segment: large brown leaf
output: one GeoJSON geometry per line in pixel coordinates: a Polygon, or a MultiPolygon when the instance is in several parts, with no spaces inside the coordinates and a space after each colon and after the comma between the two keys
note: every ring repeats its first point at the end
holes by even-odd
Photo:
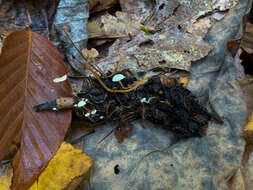
{"type": "Polygon", "coordinates": [[[29,29],[28,31],[13,31],[5,40],[3,46],[2,53],[0,57],[0,159],[2,159],[9,144],[17,139],[21,134],[21,146],[13,161],[14,173],[11,190],[25,190],[31,185],[40,173],[46,166],[48,162],[56,152],[63,139],[71,120],[71,111],[51,112],[47,112],[37,113],[33,111],[32,107],[37,104],[62,96],[70,96],[72,92],[70,84],[68,80],[60,83],[54,83],[52,79],[65,75],[67,71],[60,54],[54,45],[50,41],[29,29]]]}

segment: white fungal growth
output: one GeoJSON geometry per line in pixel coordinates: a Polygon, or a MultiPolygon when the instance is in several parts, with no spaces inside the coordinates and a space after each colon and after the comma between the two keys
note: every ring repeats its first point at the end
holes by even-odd
{"type": "Polygon", "coordinates": [[[86,105],[88,101],[88,99],[82,99],[79,103],[78,101],[77,107],[82,107],[86,105]]]}
{"type": "Polygon", "coordinates": [[[64,75],[64,76],[57,78],[53,79],[54,84],[55,83],[59,83],[64,81],[67,80],[67,75],[64,75]]]}
{"type": "Polygon", "coordinates": [[[118,82],[124,79],[125,77],[125,76],[121,74],[117,74],[113,76],[112,81],[114,82],[118,82]]]}
{"type": "Polygon", "coordinates": [[[140,102],[143,103],[149,103],[149,102],[145,97],[141,99],[140,102]]]}
{"type": "Polygon", "coordinates": [[[148,99],[144,97],[145,98],[143,98],[139,101],[142,103],[150,103],[150,101],[155,97],[151,97],[148,99]]]}
{"type": "Polygon", "coordinates": [[[91,111],[92,116],[93,115],[96,114],[97,110],[95,109],[91,111]]]}
{"type": "Polygon", "coordinates": [[[85,117],[89,117],[90,115],[89,111],[88,113],[85,114],[85,117]]]}

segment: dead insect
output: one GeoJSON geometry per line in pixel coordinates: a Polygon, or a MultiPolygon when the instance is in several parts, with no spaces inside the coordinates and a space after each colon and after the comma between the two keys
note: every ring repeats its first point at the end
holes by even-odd
{"type": "MultiPolygon", "coordinates": [[[[76,114],[94,123],[105,121],[132,121],[139,118],[146,119],[154,123],[162,126],[172,131],[182,138],[193,137],[200,137],[205,135],[209,120],[213,118],[211,114],[201,105],[196,97],[188,90],[179,84],[178,80],[172,78],[165,80],[165,75],[161,72],[140,72],[128,69],[119,71],[104,73],[97,67],[92,64],[94,57],[90,59],[85,56],[76,48],[86,61],[84,67],[91,72],[94,76],[88,76],[83,78],[83,85],[81,91],[71,98],[60,98],[53,101],[38,105],[34,107],[34,111],[41,111],[49,109],[56,110],[67,108],[73,108],[76,114]]],[[[76,46],[72,41],[74,48],[76,46]]]]}

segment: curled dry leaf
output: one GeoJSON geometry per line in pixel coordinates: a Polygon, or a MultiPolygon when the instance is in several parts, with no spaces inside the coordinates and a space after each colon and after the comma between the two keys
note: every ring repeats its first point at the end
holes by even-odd
{"type": "Polygon", "coordinates": [[[15,156],[12,164],[14,169],[11,190],[25,190],[30,186],[46,166],[48,162],[56,152],[60,145],[69,126],[71,119],[71,111],[63,111],[58,113],[50,112],[37,113],[33,111],[32,107],[42,102],[62,96],[70,96],[72,92],[70,84],[68,80],[58,83],[54,83],[52,79],[65,75],[67,71],[60,54],[54,45],[50,41],[29,29],[28,31],[13,31],[4,41],[2,52],[0,59],[0,151],[0,159],[2,159],[9,145],[14,141],[20,141],[20,148],[15,156]],[[21,138],[15,138],[21,136],[21,138]]]}
{"type": "Polygon", "coordinates": [[[93,48],[89,50],[87,49],[83,49],[82,52],[83,56],[87,59],[92,59],[96,58],[99,54],[97,50],[94,48],[93,48]]]}

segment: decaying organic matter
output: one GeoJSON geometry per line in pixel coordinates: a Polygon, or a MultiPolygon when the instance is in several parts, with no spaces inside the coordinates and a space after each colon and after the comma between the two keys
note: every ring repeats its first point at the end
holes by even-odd
{"type": "MultiPolygon", "coordinates": [[[[212,117],[191,92],[178,83],[176,78],[166,78],[164,71],[155,69],[148,72],[140,71],[132,69],[125,69],[118,72],[116,67],[114,72],[109,71],[105,74],[97,67],[93,63],[98,54],[95,49],[87,50],[85,56],[75,45],[66,30],[65,32],[74,47],[86,62],[85,65],[78,60],[82,65],[94,75],[83,78],[83,84],[82,89],[73,99],[66,101],[66,109],[71,107],[69,103],[73,102],[73,106],[76,113],[81,117],[87,118],[90,122],[94,123],[102,121],[130,121],[139,118],[150,120],[153,123],[162,125],[184,138],[189,137],[196,137],[204,136],[206,131],[208,122],[212,117]]],[[[65,107],[62,103],[61,99],[57,99],[53,101],[34,106],[34,111],[41,111],[51,109],[55,111],[59,109],[64,109],[65,107]]]]}
{"type": "MultiPolygon", "coordinates": [[[[83,89],[74,97],[73,106],[75,111],[78,116],[88,119],[91,123],[98,123],[108,121],[113,121],[128,122],[139,118],[146,119],[156,124],[158,124],[172,131],[182,138],[191,137],[199,137],[204,136],[207,128],[208,122],[212,117],[191,92],[178,83],[177,79],[167,79],[166,86],[161,82],[164,81],[163,74],[141,72],[137,72],[128,69],[114,74],[109,73],[104,77],[100,77],[99,80],[95,77],[85,77],[83,80],[83,89]],[[172,81],[169,84],[168,80],[172,81]]],[[[52,109],[56,108],[59,109],[63,108],[62,105],[58,105],[59,99],[50,105],[52,109]]],[[[36,111],[40,111],[44,109],[45,104],[34,107],[36,111]]]]}
{"type": "MultiPolygon", "coordinates": [[[[198,101],[196,97],[191,92],[175,82],[175,86],[171,86],[170,88],[164,87],[160,80],[160,76],[148,77],[147,82],[132,91],[124,93],[119,93],[109,92],[98,82],[96,78],[90,77],[85,78],[83,84],[83,90],[77,95],[79,101],[76,105],[75,111],[79,116],[87,118],[92,122],[97,122],[102,120],[113,121],[117,120],[122,121],[127,121],[139,118],[147,119],[156,124],[161,125],[182,137],[204,136],[206,131],[208,122],[211,118],[210,114],[207,111],[198,101]],[[80,102],[86,102],[80,106],[80,102]]],[[[138,72],[134,74],[129,70],[125,70],[118,74],[101,79],[105,85],[112,89],[129,88],[127,87],[132,86],[139,80],[145,80],[147,72],[138,72]],[[121,75],[125,77],[118,82],[113,82],[113,80],[116,75],[121,75]]]]}

